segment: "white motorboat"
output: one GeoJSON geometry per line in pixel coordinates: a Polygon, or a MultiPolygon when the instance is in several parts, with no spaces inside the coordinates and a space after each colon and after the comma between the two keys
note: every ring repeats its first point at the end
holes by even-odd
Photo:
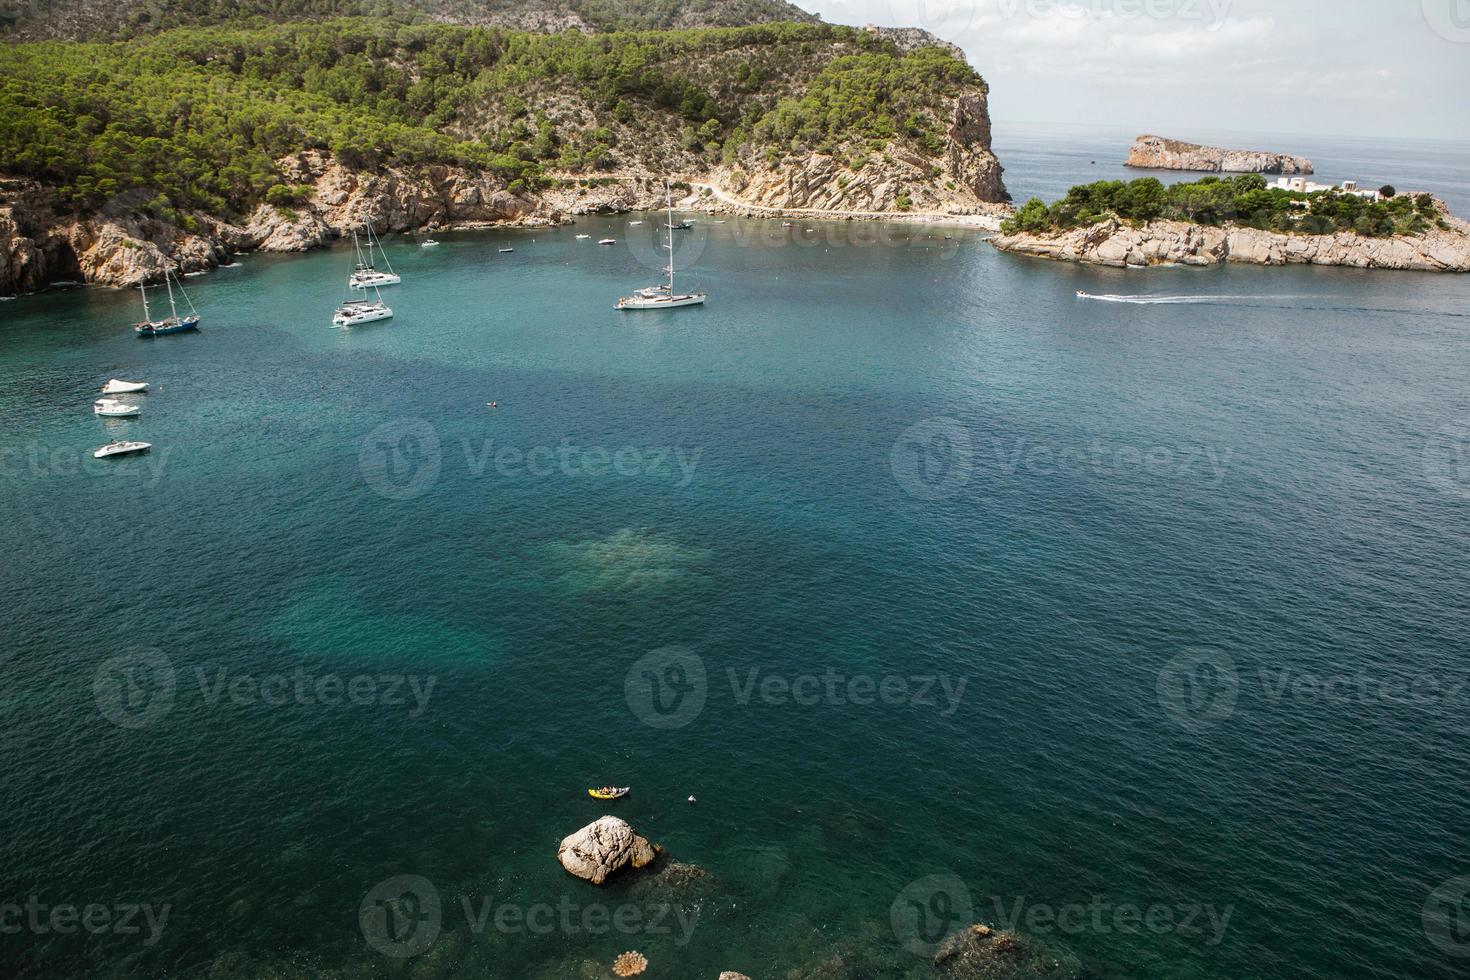
{"type": "Polygon", "coordinates": [[[665,224],[666,243],[662,246],[669,252],[669,264],[662,269],[669,275],[666,283],[635,290],[631,295],[619,298],[615,308],[621,310],[669,309],[679,307],[701,305],[705,302],[706,294],[702,293],[679,294],[675,289],[673,249],[673,231],[681,228],[673,220],[671,189],[666,181],[666,191],[668,218],[665,224]]]}
{"type": "Polygon", "coordinates": [[[350,279],[351,284],[359,289],[374,288],[401,283],[401,277],[392,270],[380,241],[375,238],[370,221],[364,225],[367,241],[366,250],[362,247],[355,230],[353,236],[356,261],[350,279]],[[377,269],[375,263],[375,252],[381,255],[387,272],[377,269]]]}
{"type": "Polygon", "coordinates": [[[628,222],[629,226],[637,226],[642,224],[644,222],[641,220],[633,220],[628,222]]]}
{"type": "Polygon", "coordinates": [[[578,234],[574,237],[578,240],[584,240],[590,238],[590,234],[578,234]]]}
{"type": "Polygon", "coordinates": [[[117,379],[111,379],[101,389],[101,394],[130,394],[147,392],[149,386],[149,382],[130,382],[117,379]]]}
{"type": "Polygon", "coordinates": [[[140,415],[141,410],[140,406],[111,399],[100,399],[94,402],[94,413],[99,416],[112,417],[131,417],[140,415]]]}
{"type": "Polygon", "coordinates": [[[598,245],[611,245],[616,244],[616,239],[612,238],[605,238],[598,241],[598,245]]]}
{"type": "Polygon", "coordinates": [[[361,269],[361,251],[357,247],[357,237],[354,231],[354,244],[357,257],[353,271],[349,274],[342,303],[334,310],[332,325],[343,327],[387,319],[393,316],[393,311],[382,300],[375,283],[359,284],[357,272],[361,269]],[[373,298],[369,299],[366,292],[371,289],[373,298]]]}
{"type": "Polygon", "coordinates": [[[426,248],[438,246],[440,244],[435,240],[431,238],[423,241],[419,244],[422,248],[426,248]]]}
{"type": "Polygon", "coordinates": [[[93,454],[94,458],[99,459],[116,456],[145,452],[151,448],[151,444],[145,442],[127,441],[114,441],[96,449],[93,454]]]}
{"type": "Polygon", "coordinates": [[[509,247],[498,248],[498,252],[502,254],[506,253],[510,253],[514,252],[514,248],[509,247]]]}

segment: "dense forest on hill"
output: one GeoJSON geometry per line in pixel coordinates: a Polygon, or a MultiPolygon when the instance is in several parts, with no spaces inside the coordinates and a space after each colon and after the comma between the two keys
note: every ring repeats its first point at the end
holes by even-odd
{"type": "Polygon", "coordinates": [[[548,169],[584,173],[647,160],[649,152],[681,153],[680,162],[709,167],[734,159],[741,148],[773,159],[816,147],[832,152],[880,152],[894,139],[930,155],[942,149],[944,99],[983,83],[968,65],[938,47],[901,52],[891,42],[864,31],[821,24],[768,24],[742,28],[602,34],[543,34],[351,17],[326,22],[185,28],[113,42],[0,44],[0,156],[10,176],[31,177],[55,189],[64,205],[86,211],[125,191],[143,188],[157,195],[156,206],[238,216],[261,200],[284,205],[306,193],[284,183],[273,161],[307,147],[328,150],[349,167],[450,163],[485,169],[503,177],[513,190],[535,187],[548,169]]]}
{"type": "Polygon", "coordinates": [[[210,26],[230,23],[310,21],[363,16],[482,26],[569,28],[598,32],[736,26],[773,22],[818,22],[818,18],[783,0],[166,0],[120,0],[102,5],[85,0],[0,0],[0,30],[8,30],[26,40],[125,37],[183,26],[210,26]]]}
{"type": "Polygon", "coordinates": [[[1331,234],[1345,230],[1373,238],[1422,233],[1432,225],[1446,227],[1430,195],[1398,196],[1377,202],[1329,190],[1303,194],[1267,186],[1266,178],[1256,173],[1227,178],[1212,176],[1193,182],[1165,185],[1153,177],[1128,181],[1103,181],[1071,188],[1066,197],[1049,206],[1033,197],[1002,228],[1008,234],[1023,232],[1047,233],[1088,226],[1113,216],[1137,224],[1160,218],[1211,226],[1237,224],[1262,230],[1306,234],[1331,234]]]}

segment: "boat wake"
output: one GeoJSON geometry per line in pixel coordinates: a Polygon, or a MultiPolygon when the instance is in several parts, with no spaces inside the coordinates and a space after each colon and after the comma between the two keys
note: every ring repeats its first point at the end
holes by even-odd
{"type": "Polygon", "coordinates": [[[1320,300],[1332,298],[1319,295],[1148,295],[1092,294],[1078,290],[1077,299],[1101,302],[1140,305],[1188,305],[1207,304],[1252,306],[1262,308],[1305,310],[1344,313],[1378,313],[1399,315],[1461,318],[1470,317],[1470,313],[1457,311],[1328,305],[1312,305],[1280,302],[1284,300],[1320,300]]]}

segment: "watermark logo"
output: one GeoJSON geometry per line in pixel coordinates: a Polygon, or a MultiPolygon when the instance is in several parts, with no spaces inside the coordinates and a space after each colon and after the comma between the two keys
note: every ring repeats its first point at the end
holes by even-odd
{"type": "Polygon", "coordinates": [[[1431,29],[1441,37],[1454,43],[1465,44],[1470,42],[1470,0],[1422,0],[1422,8],[1424,19],[1431,29]]]}
{"type": "MultiPolygon", "coordinates": [[[[703,221],[696,221],[690,228],[677,228],[671,232],[667,225],[667,213],[661,213],[646,220],[644,225],[627,227],[623,237],[628,249],[641,266],[656,272],[656,281],[666,281],[671,257],[676,274],[686,273],[699,261],[708,246],[709,230],[703,221]],[[672,253],[668,246],[672,236],[672,253]]],[[[681,220],[675,215],[675,225],[681,220]]]]}
{"type": "Polygon", "coordinates": [[[108,659],[98,668],[93,680],[94,699],[102,715],[115,725],[127,729],[142,729],[155,724],[171,710],[176,690],[176,674],[171,660],[161,651],[154,649],[142,649],[108,659]]]}
{"type": "Polygon", "coordinates": [[[1159,704],[1174,722],[1188,731],[1199,732],[1213,727],[1233,715],[1239,694],[1240,679],[1232,657],[1220,650],[1198,648],[1186,651],[1171,659],[1159,673],[1156,687],[1159,704]]]}
{"type": "Polygon", "coordinates": [[[443,454],[437,430],[424,419],[399,419],[380,425],[365,437],[359,451],[359,470],[365,482],[376,493],[390,500],[403,501],[414,499],[428,492],[437,482],[442,468],[443,454]]]}
{"type": "Polygon", "coordinates": [[[921,28],[945,41],[956,42],[974,23],[978,10],[978,0],[889,0],[890,19],[896,25],[921,28]]]}
{"type": "Polygon", "coordinates": [[[645,724],[658,729],[675,729],[685,727],[696,719],[703,710],[708,694],[708,680],[704,660],[686,647],[668,646],[653,651],[638,659],[626,673],[624,688],[625,699],[633,714],[645,724]]]}
{"type": "Polygon", "coordinates": [[[409,874],[391,877],[379,883],[366,893],[359,908],[359,924],[364,938],[371,947],[385,956],[396,959],[407,959],[425,952],[437,939],[442,926],[443,917],[440,896],[433,883],[423,876],[409,874]]]}
{"type": "Polygon", "coordinates": [[[970,481],[973,465],[974,448],[969,432],[961,423],[951,418],[937,417],[922,421],[904,430],[893,443],[890,453],[890,469],[899,486],[908,494],[924,501],[937,501],[951,498],[970,481]]]}
{"type": "Polygon", "coordinates": [[[1422,923],[1425,934],[1436,948],[1452,957],[1463,958],[1470,957],[1470,875],[1462,875],[1444,882],[1431,892],[1422,907],[1422,923]]]}
{"type": "Polygon", "coordinates": [[[1423,459],[1423,469],[1428,480],[1436,487],[1448,493],[1465,498],[1470,498],[1470,422],[1463,421],[1443,426],[1430,436],[1426,442],[1423,459]]]}
{"type": "Polygon", "coordinates": [[[911,882],[898,895],[890,906],[890,923],[896,938],[905,949],[919,956],[932,957],[946,937],[959,928],[973,922],[974,909],[970,891],[961,879],[952,874],[934,874],[911,882]]]}

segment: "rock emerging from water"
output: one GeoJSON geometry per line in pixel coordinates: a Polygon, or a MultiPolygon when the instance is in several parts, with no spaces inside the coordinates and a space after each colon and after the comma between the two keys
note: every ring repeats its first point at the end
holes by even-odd
{"type": "Polygon", "coordinates": [[[948,937],[935,954],[933,964],[936,975],[951,980],[1075,980],[1080,974],[1080,963],[1071,954],[1052,951],[1034,940],[1017,933],[995,930],[988,926],[977,924],[948,937]]]}
{"type": "Polygon", "coordinates": [[[1311,159],[1273,152],[1227,149],[1184,142],[1148,134],[1137,137],[1131,148],[1125,166],[1137,168],[1210,172],[1290,174],[1314,174],[1311,159]]]}
{"type": "Polygon", "coordinates": [[[569,873],[600,886],[609,875],[630,863],[634,868],[642,868],[652,863],[660,849],[635,833],[627,822],[612,816],[605,816],[563,839],[559,845],[557,858],[569,873]]]}

